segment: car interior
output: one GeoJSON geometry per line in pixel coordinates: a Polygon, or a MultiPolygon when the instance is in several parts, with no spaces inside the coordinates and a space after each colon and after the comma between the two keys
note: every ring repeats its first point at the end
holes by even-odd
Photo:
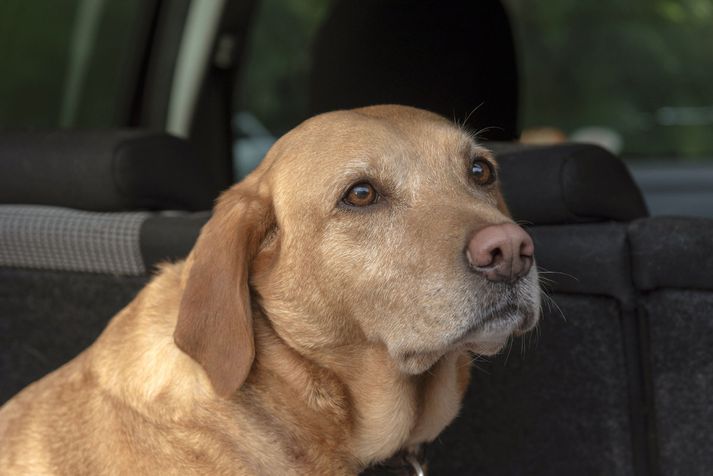
{"type": "MultiPolygon", "coordinates": [[[[524,40],[537,15],[578,29],[587,10],[569,6],[569,16],[557,18],[524,1],[468,0],[127,0],[122,2],[67,0],[59,2],[11,0],[0,5],[0,48],[8,77],[0,85],[0,405],[25,386],[73,358],[99,335],[109,319],[136,295],[162,261],[183,259],[192,247],[218,193],[249,173],[277,137],[308,117],[321,112],[384,103],[405,104],[434,111],[460,124],[496,155],[505,198],[513,216],[533,237],[545,300],[537,332],[513,339],[507,350],[492,358],[475,358],[471,382],[459,417],[426,450],[431,474],[521,475],[584,474],[638,475],[703,474],[713,463],[713,315],[713,162],[669,160],[678,150],[647,151],[660,126],[638,131],[639,157],[618,146],[611,129],[568,134],[534,127],[523,108],[571,101],[576,116],[575,99],[552,99],[571,78],[545,83],[527,72],[530,61],[557,69],[556,58],[527,57],[541,39],[524,40]]],[[[662,121],[694,121],[702,144],[711,139],[712,105],[689,105],[662,105],[662,121]]],[[[616,57],[616,28],[611,26],[609,42],[601,53],[616,57]]],[[[704,27],[713,29],[713,9],[709,3],[704,27]]],[[[655,2],[665,15],[670,2],[655,2]]]]}

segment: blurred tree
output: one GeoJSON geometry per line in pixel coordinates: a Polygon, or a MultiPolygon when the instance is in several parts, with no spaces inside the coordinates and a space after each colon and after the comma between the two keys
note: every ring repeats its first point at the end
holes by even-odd
{"type": "Polygon", "coordinates": [[[51,0],[30,2],[19,0],[6,0],[0,3],[0,63],[4,72],[0,76],[0,125],[6,126],[23,125],[49,126],[57,124],[60,114],[63,80],[66,72],[67,54],[78,0],[51,0]]]}
{"type": "Polygon", "coordinates": [[[304,119],[307,108],[307,82],[311,62],[310,53],[310,43],[332,0],[262,0],[252,25],[247,56],[243,69],[243,75],[239,81],[240,90],[237,99],[237,109],[251,112],[276,135],[280,135],[288,130],[304,119]]]}
{"type": "Polygon", "coordinates": [[[523,126],[555,126],[569,133],[586,126],[604,126],[622,135],[625,156],[674,156],[701,157],[713,155],[713,7],[713,0],[553,0],[535,3],[527,0],[505,0],[513,19],[523,76],[523,126]]]}
{"type": "Polygon", "coordinates": [[[142,0],[1,0],[0,5],[0,62],[4,71],[0,76],[0,127],[105,127],[125,125],[131,91],[127,91],[127,77],[133,70],[129,66],[142,51],[138,51],[137,19],[142,12],[142,0]]]}

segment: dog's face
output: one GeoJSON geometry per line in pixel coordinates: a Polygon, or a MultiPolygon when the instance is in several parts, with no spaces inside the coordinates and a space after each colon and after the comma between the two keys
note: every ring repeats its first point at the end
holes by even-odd
{"type": "MultiPolygon", "coordinates": [[[[254,293],[276,331],[294,347],[308,353],[363,342],[383,343],[398,366],[407,373],[422,373],[447,352],[462,347],[487,355],[499,350],[513,333],[526,331],[536,324],[540,299],[535,266],[520,266],[510,279],[495,279],[472,256],[483,248],[475,237],[488,226],[506,224],[520,237],[525,234],[511,221],[500,194],[493,157],[474,142],[471,136],[439,116],[415,109],[395,106],[384,106],[331,113],[309,120],[279,140],[257,171],[225,194],[213,220],[220,219],[219,214],[236,216],[232,223],[224,219],[221,233],[241,233],[228,227],[251,227],[256,215],[260,231],[251,233],[247,243],[216,243],[212,246],[255,246],[246,264],[254,293]]],[[[502,250],[484,247],[495,257],[502,250]]],[[[519,257],[521,246],[532,246],[517,242],[515,252],[519,257]]],[[[195,252],[194,268],[202,257],[195,252]]]]}

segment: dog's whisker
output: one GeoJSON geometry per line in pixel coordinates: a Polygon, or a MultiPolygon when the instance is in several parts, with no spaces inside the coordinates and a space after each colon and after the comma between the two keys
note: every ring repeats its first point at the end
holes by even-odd
{"type": "Polygon", "coordinates": [[[575,281],[579,282],[579,278],[568,273],[564,272],[549,270],[546,269],[538,265],[538,274],[551,275],[559,275],[567,277],[574,280],[575,281]]]}
{"type": "Polygon", "coordinates": [[[462,123],[462,127],[465,127],[471,117],[478,109],[484,105],[484,102],[481,102],[480,104],[473,108],[470,112],[465,118],[462,123]]]}
{"type": "Polygon", "coordinates": [[[547,277],[540,274],[538,274],[538,278],[540,282],[541,285],[548,286],[552,286],[556,284],[556,280],[547,277]]]}
{"type": "Polygon", "coordinates": [[[482,362],[486,362],[487,361],[477,360],[471,360],[470,365],[478,371],[481,372],[485,373],[486,375],[490,375],[490,372],[486,369],[479,365],[477,364],[482,362]]]}
{"type": "Polygon", "coordinates": [[[523,220],[519,219],[521,220],[515,220],[515,223],[521,226],[533,226],[534,224],[535,223],[527,220],[523,220]]]}
{"type": "Polygon", "coordinates": [[[474,132],[474,137],[475,135],[476,140],[479,140],[481,135],[482,135],[492,130],[499,130],[501,131],[505,130],[501,127],[497,126],[487,126],[489,127],[484,127],[474,132]]]}
{"type": "Polygon", "coordinates": [[[507,352],[503,366],[507,366],[507,365],[510,355],[512,349],[513,341],[513,339],[511,335],[508,339],[507,346],[507,352]]]}
{"type": "Polygon", "coordinates": [[[543,291],[542,296],[544,299],[548,304],[548,307],[550,311],[553,307],[549,307],[550,305],[554,307],[558,312],[564,321],[567,322],[566,316],[559,306],[547,293],[543,291]]]}

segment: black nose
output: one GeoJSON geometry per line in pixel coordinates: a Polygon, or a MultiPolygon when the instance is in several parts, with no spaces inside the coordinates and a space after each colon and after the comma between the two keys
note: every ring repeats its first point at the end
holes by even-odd
{"type": "Polygon", "coordinates": [[[469,262],[475,271],[481,273],[490,281],[512,283],[528,273],[533,263],[534,247],[532,239],[520,226],[510,223],[487,226],[477,231],[467,243],[466,252],[469,262]]]}

